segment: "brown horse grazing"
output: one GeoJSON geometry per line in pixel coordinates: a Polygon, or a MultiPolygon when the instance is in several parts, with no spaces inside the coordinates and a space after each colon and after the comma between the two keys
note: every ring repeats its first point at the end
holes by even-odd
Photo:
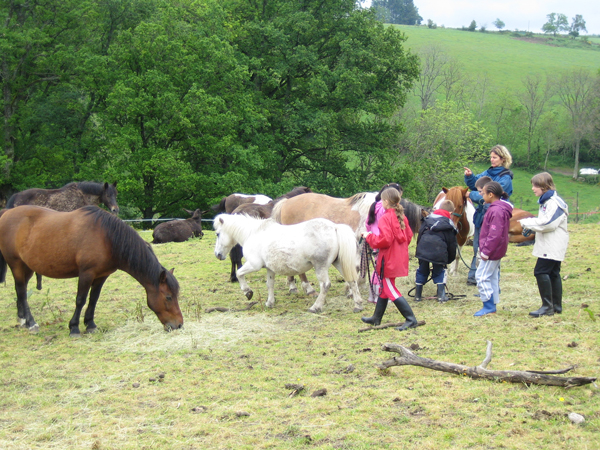
{"type": "MultiPolygon", "coordinates": [[[[468,197],[468,187],[456,186],[449,189],[443,188],[434,201],[434,209],[438,209],[441,202],[446,199],[451,200],[454,204],[455,209],[451,217],[458,231],[457,236],[457,242],[459,249],[459,256],[463,246],[467,242],[468,238],[473,236],[475,230],[473,220],[475,209],[471,201],[468,197]]],[[[458,271],[458,257],[453,263],[449,272],[453,275],[456,275],[458,271]]]]}
{"type": "Polygon", "coordinates": [[[160,223],[162,224],[157,225],[153,231],[153,244],[171,242],[182,242],[186,241],[192,237],[202,237],[203,235],[201,220],[201,212],[199,208],[194,211],[183,209],[193,217],[183,220],[176,220],[160,223]]]}
{"type": "MultiPolygon", "coordinates": [[[[300,186],[299,187],[295,187],[289,192],[265,204],[255,203],[240,203],[230,214],[245,214],[251,217],[265,219],[270,218],[274,206],[281,200],[312,192],[311,188],[300,186]]],[[[243,249],[238,243],[230,250],[231,267],[230,282],[237,282],[238,280],[236,272],[242,265],[243,249]]]]}
{"type": "MultiPolygon", "coordinates": [[[[12,195],[7,202],[6,208],[9,209],[17,206],[28,205],[34,205],[49,208],[57,211],[68,212],[75,210],[88,205],[98,205],[102,202],[113,214],[118,214],[119,210],[116,199],[117,195],[116,182],[111,185],[107,183],[85,182],[74,182],[66,185],[59,189],[43,189],[33,188],[12,195]]],[[[37,282],[36,287],[38,290],[42,290],[42,277],[36,273],[36,278],[37,282]]]]}
{"type": "Polygon", "coordinates": [[[183,317],[178,304],[179,285],[173,274],[173,270],[167,271],[158,261],[149,244],[141,238],[137,232],[118,218],[95,206],[89,206],[70,212],[59,212],[35,206],[22,206],[3,211],[0,217],[0,283],[5,281],[7,264],[11,269],[15,282],[18,316],[22,326],[37,332],[39,328],[32,315],[27,300],[27,285],[34,271],[50,278],[78,278],[75,313],[69,323],[70,335],[76,337],[80,335],[79,324],[81,312],[90,293],[88,306],[83,319],[89,333],[95,331],[94,312],[102,287],[109,275],[120,269],[134,277],[146,290],[148,307],[158,316],[166,331],[183,327],[183,317]]]}
{"type": "Polygon", "coordinates": [[[59,189],[29,189],[12,195],[8,201],[6,207],[7,209],[24,205],[33,205],[40,206],[59,211],[66,212],[73,211],[85,206],[103,204],[113,213],[118,214],[119,210],[116,199],[117,195],[116,182],[111,185],[107,183],[83,182],[72,182],[59,189]]]}
{"type": "Polygon", "coordinates": [[[521,224],[517,221],[525,218],[534,217],[534,215],[527,211],[520,209],[514,208],[512,214],[510,221],[509,230],[509,242],[524,245],[529,245],[526,243],[533,243],[536,234],[532,232],[529,236],[526,237],[521,234],[523,230],[521,224]]]}
{"type": "MultiPolygon", "coordinates": [[[[348,198],[337,198],[315,193],[310,193],[280,201],[275,206],[272,213],[272,218],[281,224],[288,225],[300,223],[315,218],[324,218],[336,223],[349,225],[353,230],[358,241],[365,228],[365,221],[371,205],[375,199],[377,192],[362,192],[348,198]]],[[[299,274],[303,289],[308,294],[315,294],[314,290],[308,281],[305,274],[299,274]]],[[[293,277],[289,277],[290,292],[297,292],[293,277]]]]}

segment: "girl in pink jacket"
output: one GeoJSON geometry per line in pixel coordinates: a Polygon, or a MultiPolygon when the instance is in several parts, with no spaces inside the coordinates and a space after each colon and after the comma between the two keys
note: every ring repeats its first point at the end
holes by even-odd
{"type": "Polygon", "coordinates": [[[400,193],[395,189],[386,189],[381,194],[382,204],[385,211],[378,224],[380,234],[376,235],[371,232],[366,232],[362,235],[373,249],[379,249],[377,261],[377,270],[382,281],[382,287],[376,305],[375,311],[372,317],[362,317],[362,321],[374,325],[379,325],[387,307],[388,300],[392,301],[406,320],[402,326],[395,328],[400,331],[417,326],[417,321],[411,308],[406,300],[395,286],[395,278],[408,275],[409,260],[408,247],[412,239],[413,235],[400,203],[400,193]]]}

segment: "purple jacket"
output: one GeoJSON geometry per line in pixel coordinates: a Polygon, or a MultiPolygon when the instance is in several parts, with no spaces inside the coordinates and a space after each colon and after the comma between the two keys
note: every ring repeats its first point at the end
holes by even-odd
{"type": "Polygon", "coordinates": [[[499,200],[490,204],[484,218],[480,232],[479,241],[479,249],[483,259],[498,260],[505,256],[508,246],[509,236],[508,234],[510,222],[512,215],[513,205],[507,201],[503,200],[499,200]]]}

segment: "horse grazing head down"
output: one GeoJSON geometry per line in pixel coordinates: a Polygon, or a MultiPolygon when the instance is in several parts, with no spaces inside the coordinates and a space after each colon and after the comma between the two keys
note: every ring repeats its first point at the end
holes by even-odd
{"type": "Polygon", "coordinates": [[[173,274],[175,269],[167,270],[163,267],[160,272],[157,289],[150,289],[146,286],[147,298],[147,305],[157,316],[166,331],[183,328],[183,317],[178,303],[179,285],[173,274]]]}

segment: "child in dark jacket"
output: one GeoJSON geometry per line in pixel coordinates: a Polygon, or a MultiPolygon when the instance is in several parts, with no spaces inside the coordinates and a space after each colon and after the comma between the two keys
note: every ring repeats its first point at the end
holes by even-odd
{"type": "Polygon", "coordinates": [[[483,200],[490,205],[484,216],[479,239],[479,249],[481,260],[476,272],[477,285],[483,305],[482,309],[474,314],[474,316],[482,316],[496,312],[496,305],[499,301],[499,281],[500,259],[505,256],[508,246],[508,233],[513,207],[507,200],[508,196],[503,190],[502,186],[497,182],[492,181],[483,186],[483,200]]]}
{"type": "Polygon", "coordinates": [[[434,211],[424,219],[419,231],[416,250],[416,256],[420,262],[416,274],[415,301],[421,301],[423,286],[428,280],[430,272],[430,262],[432,266],[432,280],[437,286],[437,296],[438,302],[442,303],[449,300],[446,294],[446,265],[451,263],[456,259],[457,238],[456,240],[457,230],[450,218],[451,214],[454,210],[454,203],[449,200],[444,200],[441,204],[439,209],[434,211]]]}
{"type": "Polygon", "coordinates": [[[375,311],[372,317],[362,317],[362,321],[374,325],[379,325],[384,314],[389,300],[393,303],[404,317],[405,321],[397,330],[402,331],[406,329],[416,327],[418,323],[410,306],[395,285],[395,278],[408,275],[409,260],[408,247],[413,235],[400,203],[400,193],[395,189],[386,189],[381,193],[382,205],[386,211],[379,221],[379,228],[380,234],[376,235],[371,232],[364,232],[363,236],[372,249],[380,249],[377,260],[377,269],[380,273],[380,277],[382,281],[381,292],[377,300],[375,311]]]}

